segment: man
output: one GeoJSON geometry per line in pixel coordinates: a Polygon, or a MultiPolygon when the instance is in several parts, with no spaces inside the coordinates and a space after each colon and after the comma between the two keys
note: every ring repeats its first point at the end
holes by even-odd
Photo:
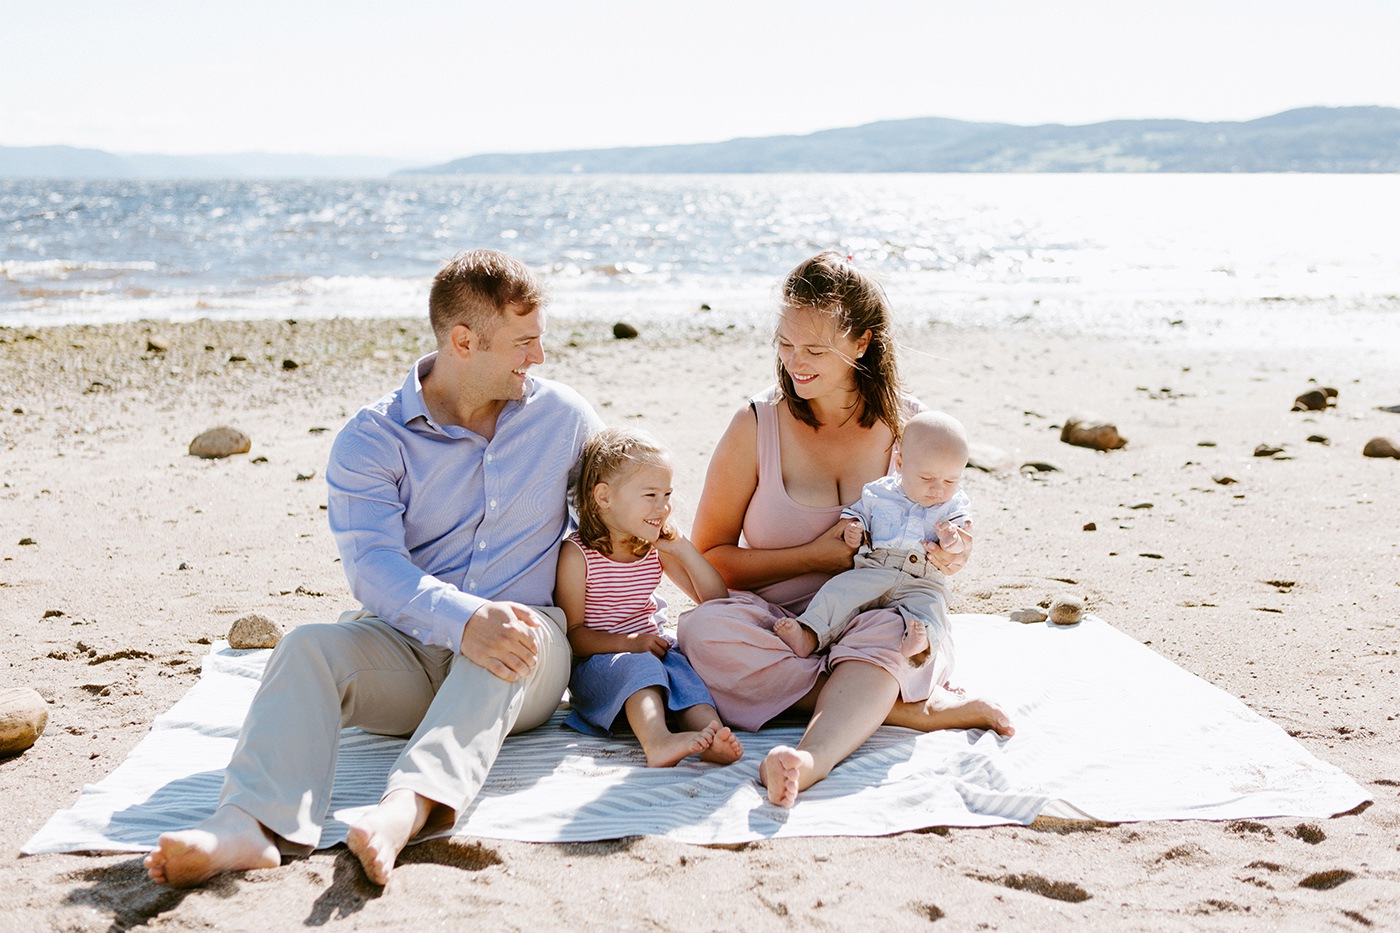
{"type": "Polygon", "coordinates": [[[449,827],[479,790],[507,734],[538,726],[554,711],[568,682],[570,654],[562,612],[550,606],[558,544],[569,523],[567,495],[582,445],[601,425],[591,407],[569,388],[529,376],[530,367],[543,361],[544,299],[542,285],[523,264],[498,252],[480,249],[452,258],[435,277],[428,306],[439,350],[418,361],[400,389],[358,412],[336,438],[327,469],[329,519],[352,591],[364,607],[335,623],[299,626],[286,635],[271,658],[230,763],[218,811],[193,829],[163,835],[145,863],[152,880],[178,886],[195,885],[223,871],[276,867],[284,854],[306,854],[317,844],[328,809],[340,730],[353,725],[375,734],[412,735],[390,774],[381,803],[351,827],[347,842],[374,883],[386,884],[399,852],[415,834],[449,827]]]}

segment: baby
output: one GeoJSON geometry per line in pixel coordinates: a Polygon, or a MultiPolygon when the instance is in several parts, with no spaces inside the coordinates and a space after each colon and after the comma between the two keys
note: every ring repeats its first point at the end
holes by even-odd
{"type": "Polygon", "coordinates": [[[970,501],[959,485],[969,456],[965,432],[958,420],[939,412],[923,412],[908,420],[894,463],[896,473],[865,484],[860,501],[842,511],[842,517],[853,519],[843,531],[848,546],[859,547],[853,569],[833,577],[816,593],[804,614],[775,623],[774,632],[800,657],[806,657],[835,641],[859,612],[872,608],[895,608],[906,618],[906,633],[899,650],[917,666],[936,652],[944,669],[941,681],[951,670],[951,642],[947,606],[949,594],[946,579],[928,559],[936,547],[955,554],[966,546],[959,530],[971,524],[970,501]]]}

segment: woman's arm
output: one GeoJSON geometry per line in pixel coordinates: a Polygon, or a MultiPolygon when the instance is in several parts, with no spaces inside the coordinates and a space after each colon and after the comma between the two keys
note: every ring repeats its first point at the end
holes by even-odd
{"type": "Polygon", "coordinates": [[[682,535],[677,534],[669,539],[664,536],[656,544],[664,571],[671,580],[696,603],[728,597],[728,589],[722,577],[690,541],[682,535]]]}
{"type": "Polygon", "coordinates": [[[782,549],[739,548],[738,543],[745,515],[758,483],[757,417],[748,407],[737,413],[717,445],[708,468],[691,536],[697,549],[713,565],[730,588],[750,590],[812,572],[837,573],[850,568],[854,550],[845,543],[841,534],[847,521],[841,520],[811,543],[782,549]]]}
{"type": "Polygon", "coordinates": [[[651,633],[639,633],[623,635],[604,632],[589,628],[584,624],[585,614],[587,567],[582,551],[571,541],[565,541],[560,549],[554,594],[555,604],[564,611],[567,622],[567,635],[573,654],[579,657],[588,657],[596,654],[637,653],[649,651],[659,657],[663,657],[670,644],[662,636],[651,633]]]}

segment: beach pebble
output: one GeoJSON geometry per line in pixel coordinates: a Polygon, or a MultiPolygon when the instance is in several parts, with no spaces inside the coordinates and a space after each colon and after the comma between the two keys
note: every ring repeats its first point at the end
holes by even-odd
{"type": "Polygon", "coordinates": [[[227,639],[232,649],[274,648],[282,636],[282,629],[272,621],[259,614],[250,614],[235,621],[230,628],[227,639]]]}
{"type": "Polygon", "coordinates": [[[299,482],[305,482],[314,479],[316,475],[316,470],[312,469],[304,473],[299,473],[295,476],[295,480],[299,482]]]}
{"type": "Polygon", "coordinates": [[[1400,459],[1400,450],[1394,442],[1384,437],[1374,437],[1367,442],[1363,450],[1363,456],[1373,458],[1395,458],[1400,459]]]}
{"type": "Polygon", "coordinates": [[[298,369],[300,364],[296,361],[286,357],[281,364],[281,368],[285,371],[289,371],[298,369]]]}
{"type": "Polygon", "coordinates": [[[152,335],[147,337],[147,344],[146,348],[148,352],[157,353],[163,353],[169,350],[170,346],[169,340],[161,336],[152,335]]]}
{"type": "Polygon", "coordinates": [[[1337,390],[1333,388],[1320,388],[1309,390],[1297,396],[1291,411],[1322,411],[1335,404],[1335,400],[1337,396],[1337,390]]]}
{"type": "Polygon", "coordinates": [[[1212,478],[1215,483],[1221,485],[1231,485],[1237,483],[1237,479],[1226,474],[1215,474],[1212,478]]]}
{"type": "Polygon", "coordinates": [[[194,439],[189,446],[189,454],[203,458],[220,458],[248,452],[251,447],[251,440],[246,434],[232,427],[220,426],[204,432],[194,439]]]}
{"type": "Polygon", "coordinates": [[[1308,442],[1326,445],[1330,445],[1330,439],[1322,435],[1314,434],[1307,437],[1308,442]]]}
{"type": "Polygon", "coordinates": [[[994,473],[1009,469],[1013,461],[1007,452],[991,445],[976,443],[970,443],[968,446],[969,454],[967,466],[988,473],[994,473]]]}
{"type": "Polygon", "coordinates": [[[0,688],[0,757],[15,755],[31,747],[43,733],[48,721],[48,704],[36,690],[23,687],[0,688]]]}
{"type": "Polygon", "coordinates": [[[37,545],[37,541],[31,537],[23,537],[18,542],[18,546],[33,546],[37,545]]]}
{"type": "Polygon", "coordinates": [[[1084,599],[1076,595],[1062,595],[1054,598],[1049,607],[1048,615],[1051,622],[1057,625],[1072,625],[1081,621],[1085,608],[1084,599]]]}
{"type": "Polygon", "coordinates": [[[1076,416],[1066,420],[1061,432],[1060,441],[1071,445],[1104,451],[1118,449],[1126,445],[1128,441],[1120,435],[1115,425],[1090,416],[1076,416]]]}
{"type": "Polygon", "coordinates": [[[1378,410],[1391,413],[1400,413],[1400,405],[1392,405],[1388,406],[1380,406],[1378,410]]]}
{"type": "Polygon", "coordinates": [[[1262,443],[1257,445],[1253,452],[1253,456],[1258,457],[1271,457],[1282,452],[1283,448],[1275,445],[1262,443]]]}
{"type": "Polygon", "coordinates": [[[1062,470],[1057,464],[1047,461],[1029,461],[1022,464],[1019,469],[1022,474],[1027,474],[1043,472],[1056,472],[1062,470]]]}
{"type": "Polygon", "coordinates": [[[613,328],[613,334],[616,339],[631,339],[636,338],[639,334],[638,330],[633,326],[623,322],[616,322],[613,328]]]}
{"type": "Polygon", "coordinates": [[[1097,524],[1093,521],[1086,523],[1082,526],[1082,530],[1086,532],[1092,532],[1097,530],[1097,524]]]}
{"type": "Polygon", "coordinates": [[[1035,607],[1028,607],[1009,612],[1009,618],[1011,621],[1025,624],[1044,622],[1047,618],[1046,613],[1035,607]]]}

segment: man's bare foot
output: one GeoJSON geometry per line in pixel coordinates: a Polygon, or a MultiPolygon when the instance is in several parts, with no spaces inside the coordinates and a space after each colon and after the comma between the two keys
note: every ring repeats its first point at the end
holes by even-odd
{"type": "Polygon", "coordinates": [[[700,756],[702,760],[723,765],[727,765],[737,761],[743,756],[743,745],[728,726],[721,726],[717,721],[710,723],[711,727],[716,729],[713,741],[708,748],[703,751],[700,756]]]}
{"type": "Polygon", "coordinates": [[[795,804],[799,791],[802,766],[812,767],[811,754],[788,746],[779,745],[770,750],[760,767],[760,779],[767,789],[770,802],[779,807],[790,808],[795,804]]]}
{"type": "Polygon", "coordinates": [[[423,824],[424,810],[417,795],[411,791],[399,789],[390,793],[375,807],[352,825],[347,836],[346,843],[351,852],[356,855],[370,881],[381,886],[386,884],[395,865],[397,857],[409,840],[423,824]]]}
{"type": "Polygon", "coordinates": [[[662,737],[643,746],[648,766],[653,768],[672,767],[687,757],[707,751],[714,742],[719,726],[718,722],[711,722],[704,730],[676,733],[667,733],[662,737]]]}
{"type": "Polygon", "coordinates": [[[272,835],[248,813],[234,806],[222,806],[210,817],[190,830],[161,834],[157,848],[143,859],[150,879],[158,883],[182,888],[197,885],[222,872],[280,867],[281,855],[272,835]]]}
{"type": "Polygon", "coordinates": [[[795,618],[785,617],[774,624],[773,631],[793,652],[798,658],[807,658],[816,650],[818,641],[817,637],[814,633],[795,618]]]}
{"type": "Polygon", "coordinates": [[[978,698],[970,698],[944,687],[937,687],[925,703],[896,703],[886,720],[887,724],[911,728],[926,732],[944,729],[987,729],[1005,737],[1012,737],[1016,731],[1007,714],[994,701],[978,698]]]}

